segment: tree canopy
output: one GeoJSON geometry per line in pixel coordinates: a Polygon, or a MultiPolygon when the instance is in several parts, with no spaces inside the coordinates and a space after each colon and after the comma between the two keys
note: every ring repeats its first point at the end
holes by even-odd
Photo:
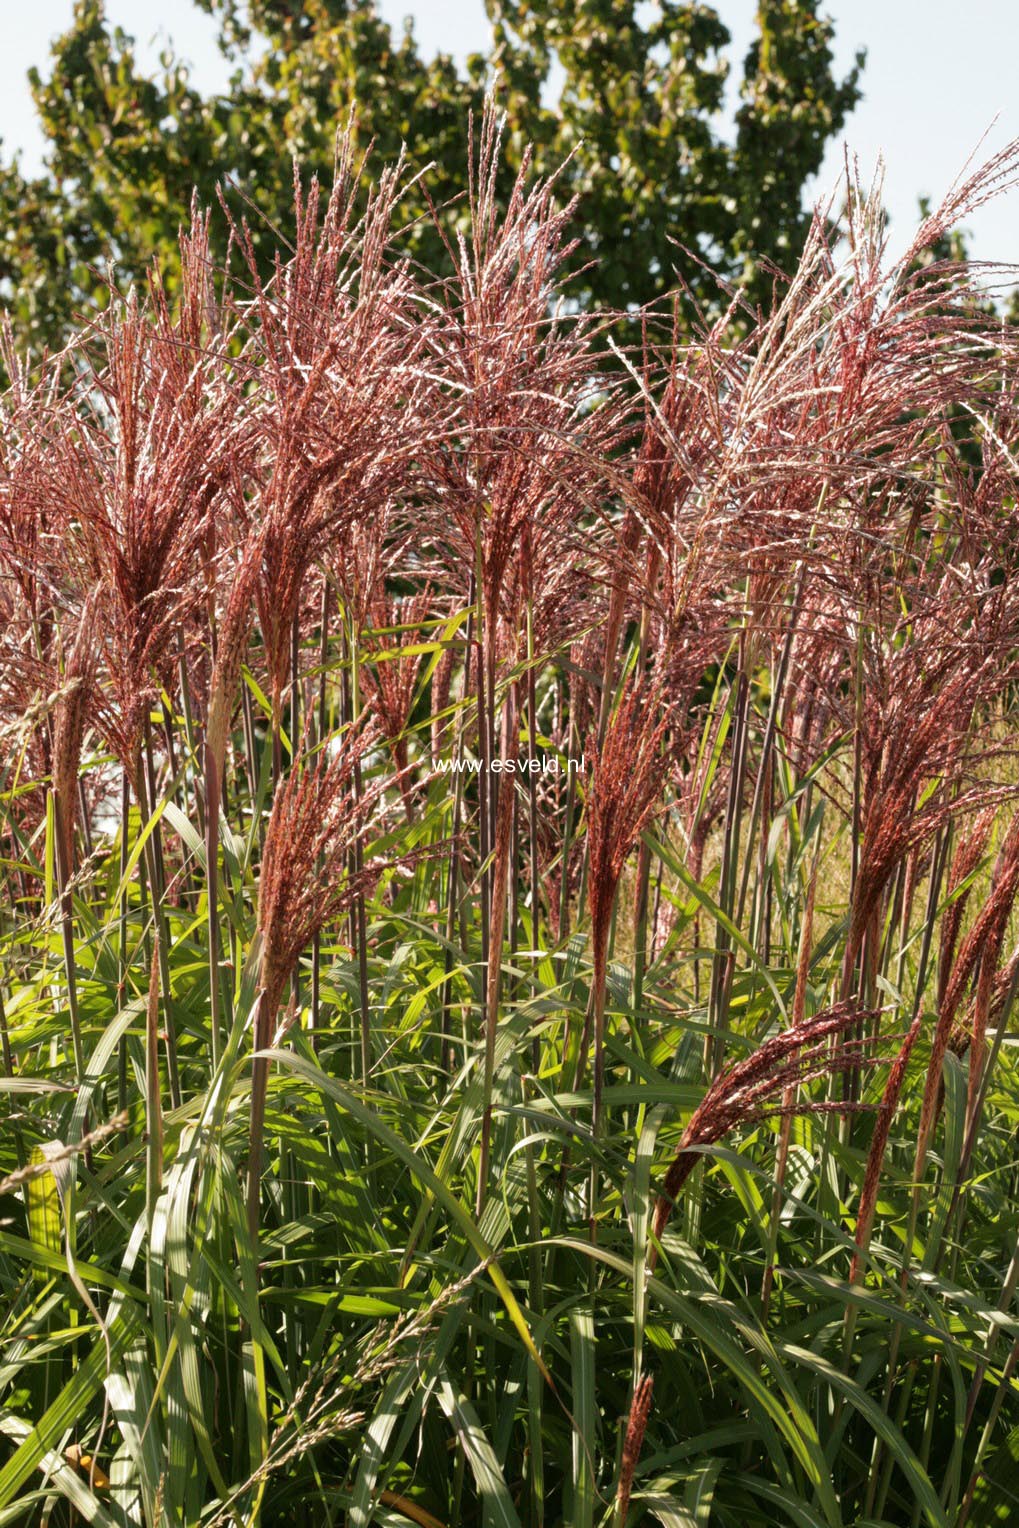
{"type": "Polygon", "coordinates": [[[432,166],[402,201],[408,251],[427,266],[442,267],[442,239],[427,213],[429,197],[453,227],[462,212],[468,140],[466,117],[494,83],[507,117],[506,175],[511,176],[529,145],[543,174],[565,159],[561,191],[581,197],[572,264],[576,300],[619,308],[651,302],[683,279],[701,299],[715,294],[714,273],[741,282],[753,297],[767,295],[769,262],[788,267],[805,229],[802,190],[858,99],[862,54],[844,80],[833,70],[832,29],[815,0],[760,0],[755,39],[743,63],[735,130],[726,134],[720,114],[732,61],[730,34],[712,6],[663,0],[652,11],[638,0],[487,0],[493,40],[488,54],[470,56],[462,73],[450,56],[422,57],[410,24],[396,37],[369,0],[194,0],[217,21],[221,48],[234,69],[226,92],[203,96],[183,63],[168,50],[154,78],[140,66],[132,38],[109,23],[102,0],[76,0],[70,28],[54,44],[48,73],[32,71],[31,86],[46,138],[45,173],[26,177],[16,159],[0,163],[0,287],[20,332],[37,344],[58,342],[75,312],[102,298],[110,259],[124,278],[136,277],[156,255],[171,273],[193,193],[209,204],[225,180],[245,199],[254,237],[266,260],[281,241],[292,199],[293,162],[329,178],[337,129],[354,113],[358,141],[387,163],[404,147],[410,172],[432,166]]]}

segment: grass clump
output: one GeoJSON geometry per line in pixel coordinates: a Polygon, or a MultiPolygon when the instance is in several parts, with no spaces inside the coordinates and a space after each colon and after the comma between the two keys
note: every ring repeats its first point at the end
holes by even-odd
{"type": "Polygon", "coordinates": [[[840,232],[819,220],[768,316],[731,307],[688,343],[651,311],[639,354],[620,348],[611,315],[577,316],[560,284],[569,210],[523,174],[507,207],[496,204],[497,124],[484,120],[453,279],[437,286],[402,261],[391,233],[399,166],[364,206],[346,146],[331,193],[297,191],[293,251],[263,283],[240,221],[232,269],[213,269],[203,214],[184,237],[183,288],[113,302],[64,353],[30,367],[10,344],[0,452],[2,814],[0,1028],[0,1520],[44,1524],[631,1524],[981,1524],[1006,1520],[1016,1491],[1017,1084],[1012,1036],[1019,839],[1013,752],[1019,621],[1015,531],[1016,335],[988,317],[968,268],[922,255],[1016,165],[1013,153],[974,176],[889,264],[876,206],[854,196],[840,232]]]}

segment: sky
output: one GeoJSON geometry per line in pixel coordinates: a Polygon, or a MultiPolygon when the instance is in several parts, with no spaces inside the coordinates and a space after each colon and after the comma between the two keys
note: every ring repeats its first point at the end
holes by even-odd
{"type": "MultiPolygon", "coordinates": [[[[917,199],[924,194],[938,201],[973,154],[977,163],[1019,135],[1019,2],[1012,0],[894,0],[829,0],[826,9],[836,23],[836,60],[844,73],[858,48],[867,48],[863,100],[845,126],[844,140],[868,181],[881,156],[893,246],[904,247],[916,222],[917,199]]],[[[43,144],[26,78],[30,66],[46,69],[50,41],[69,25],[73,0],[32,0],[16,6],[9,0],[0,57],[0,136],[4,157],[19,149],[24,171],[39,169],[43,144]]],[[[216,48],[214,23],[189,0],[107,0],[108,17],[136,37],[140,59],[156,69],[159,52],[172,40],[177,53],[191,62],[195,86],[205,93],[224,86],[230,70],[216,48]]],[[[397,29],[411,13],[422,54],[443,50],[460,59],[487,46],[488,30],[482,0],[380,0],[381,13],[397,29]]],[[[967,223],[972,257],[1019,264],[1019,188],[973,213],[967,223]]],[[[754,0],[715,0],[717,10],[733,35],[732,60],[741,61],[753,32],[754,0]]],[[[842,140],[832,144],[811,196],[821,197],[836,184],[844,159],[842,140]]]]}

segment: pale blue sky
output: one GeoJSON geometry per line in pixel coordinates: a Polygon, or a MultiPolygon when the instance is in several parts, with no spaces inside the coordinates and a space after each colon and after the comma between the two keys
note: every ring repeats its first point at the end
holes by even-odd
{"type": "MultiPolygon", "coordinates": [[[[845,137],[868,177],[880,153],[886,160],[886,201],[893,218],[893,244],[904,242],[920,193],[938,197],[949,185],[987,130],[981,158],[1019,135],[1019,0],[859,0],[829,0],[827,10],[835,18],[839,63],[846,68],[858,46],[868,48],[863,101],[847,125],[845,137]]],[[[40,165],[41,141],[25,76],[32,63],[45,68],[50,40],[68,25],[73,0],[6,0],[3,49],[0,53],[0,132],[5,156],[20,148],[26,170],[40,165]]],[[[192,65],[196,85],[206,92],[224,83],[229,70],[214,44],[214,24],[188,0],[106,0],[109,17],[137,37],[142,58],[153,63],[169,38],[192,65]]],[[[447,51],[459,58],[486,45],[487,27],[482,0],[380,0],[384,17],[396,26],[411,12],[422,52],[447,51]]],[[[1019,263],[1019,190],[981,209],[970,219],[971,249],[975,257],[1019,263]]],[[[716,0],[717,9],[734,36],[733,59],[741,60],[752,30],[755,0],[716,0]]],[[[842,146],[833,144],[817,187],[818,195],[832,186],[842,162],[842,146]]]]}

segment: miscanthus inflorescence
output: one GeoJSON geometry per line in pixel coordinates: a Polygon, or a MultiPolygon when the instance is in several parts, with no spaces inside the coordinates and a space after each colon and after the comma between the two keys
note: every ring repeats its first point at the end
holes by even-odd
{"type": "Polygon", "coordinates": [[[981,1476],[1015,1363],[997,1347],[1019,1265],[985,1212],[1015,1153],[1010,1014],[1017,980],[1019,597],[1019,342],[965,262],[943,257],[953,225],[1019,166],[1015,147],[963,182],[893,258],[878,201],[850,177],[841,222],[818,212],[796,263],[760,313],[730,289],[700,313],[687,293],[639,315],[580,312],[566,279],[583,211],[518,158],[490,108],[472,139],[464,204],[434,213],[443,269],[425,273],[405,256],[402,160],[373,178],[351,122],[329,188],[295,175],[293,218],[275,253],[233,193],[183,230],[180,269],[117,291],[57,356],[24,357],[8,325],[0,341],[0,1040],[3,1174],[27,1219],[5,1239],[0,1288],[12,1296],[0,1515],[29,1480],[100,1520],[68,1455],[58,1379],[80,1400],[80,1448],[104,1449],[103,1389],[142,1521],[258,1520],[281,1469],[366,1524],[376,1503],[424,1521],[593,1521],[614,1496],[620,1526],[647,1507],[679,1521],[675,1418],[702,1409],[704,1437],[725,1437],[696,1478],[728,1523],[787,1508],[836,1522],[826,1475],[840,1474],[848,1521],[909,1521],[915,1489],[932,1523],[981,1476]],[[109,1292],[109,1375],[74,1347],[88,1331],[57,1286],[74,1257],[88,1287],[109,1292]],[[56,1138],[81,1170],[57,1244],[29,1158],[56,1138]],[[943,1332],[927,1291],[956,1300],[972,1224],[993,1249],[943,1332]],[[891,1341],[858,1328],[898,1298],[891,1341]],[[303,1432],[300,1397],[331,1397],[320,1425],[303,1432]],[[216,267],[210,218],[227,221],[230,260],[216,267]],[[693,1271],[710,1319],[677,1304],[693,1271]],[[943,1441],[952,1458],[938,1492],[923,1493],[943,1441]],[[825,1454],[818,1417],[846,1444],[825,1454]],[[272,1428],[303,1441],[273,1454],[272,1428]]]}

